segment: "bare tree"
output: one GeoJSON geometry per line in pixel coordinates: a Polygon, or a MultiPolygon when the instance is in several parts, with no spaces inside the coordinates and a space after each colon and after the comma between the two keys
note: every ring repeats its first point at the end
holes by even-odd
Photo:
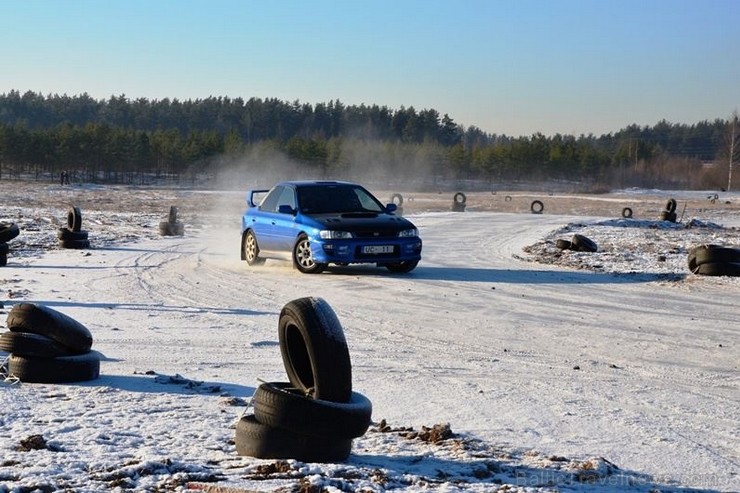
{"type": "Polygon", "coordinates": [[[738,112],[736,109],[732,115],[731,119],[728,123],[728,143],[729,165],[727,191],[731,191],[732,183],[732,175],[734,162],[740,155],[740,125],[738,121],[738,112]]]}

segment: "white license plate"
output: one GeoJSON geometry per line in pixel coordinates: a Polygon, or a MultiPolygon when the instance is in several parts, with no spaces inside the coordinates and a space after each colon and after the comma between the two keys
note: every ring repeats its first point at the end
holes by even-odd
{"type": "Polygon", "coordinates": [[[366,254],[374,254],[393,253],[394,249],[392,245],[372,245],[368,246],[364,246],[362,251],[366,254]]]}

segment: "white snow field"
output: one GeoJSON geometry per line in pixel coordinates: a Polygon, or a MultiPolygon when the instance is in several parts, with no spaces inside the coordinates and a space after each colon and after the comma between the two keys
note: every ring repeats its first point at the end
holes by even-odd
{"type": "MultiPolygon", "coordinates": [[[[678,225],[655,220],[665,195],[636,191],[609,200],[656,212],[627,220],[608,213],[588,215],[477,210],[471,193],[464,214],[430,207],[407,215],[419,228],[424,244],[423,259],[415,271],[400,276],[372,266],[332,268],[320,275],[302,275],[287,262],[269,261],[262,267],[250,267],[238,257],[244,192],[207,192],[107,187],[20,186],[0,181],[0,221],[19,223],[21,234],[11,242],[7,266],[0,269],[0,333],[11,306],[22,301],[46,305],[81,321],[94,334],[93,348],[103,355],[99,379],[69,384],[1,383],[0,393],[0,492],[62,491],[471,492],[740,492],[740,278],[694,276],[685,263],[688,248],[705,242],[740,247],[740,211],[731,207],[709,211],[689,207],[678,225]],[[306,296],[322,297],[333,307],[343,326],[352,361],[353,389],[373,401],[373,426],[353,443],[351,456],[344,463],[324,464],[237,456],[233,430],[260,381],[287,381],[277,337],[278,314],[287,301],[306,296]],[[89,231],[91,249],[68,250],[57,247],[56,228],[64,224],[69,204],[82,203],[83,229],[89,231]],[[600,245],[598,253],[559,252],[552,242],[580,231],[600,245]],[[157,226],[171,204],[179,205],[185,236],[158,236],[157,226]],[[452,432],[438,440],[431,431],[448,431],[452,432]]],[[[726,194],[727,201],[737,205],[740,195],[726,194]]]]}

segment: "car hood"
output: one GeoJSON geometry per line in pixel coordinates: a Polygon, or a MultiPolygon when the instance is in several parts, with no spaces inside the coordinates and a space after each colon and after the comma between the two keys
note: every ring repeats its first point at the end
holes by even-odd
{"type": "Polygon", "coordinates": [[[402,217],[391,214],[383,213],[346,213],[342,214],[320,214],[307,216],[328,229],[350,231],[362,229],[375,228],[375,227],[397,231],[414,228],[416,227],[408,220],[402,217]]]}

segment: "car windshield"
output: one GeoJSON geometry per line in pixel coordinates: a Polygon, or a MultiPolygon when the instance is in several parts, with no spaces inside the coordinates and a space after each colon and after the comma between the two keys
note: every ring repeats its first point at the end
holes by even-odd
{"type": "Polygon", "coordinates": [[[298,205],[302,213],[309,214],[352,213],[379,213],[384,211],[383,205],[365,189],[356,185],[334,184],[316,184],[297,187],[298,205]]]}

